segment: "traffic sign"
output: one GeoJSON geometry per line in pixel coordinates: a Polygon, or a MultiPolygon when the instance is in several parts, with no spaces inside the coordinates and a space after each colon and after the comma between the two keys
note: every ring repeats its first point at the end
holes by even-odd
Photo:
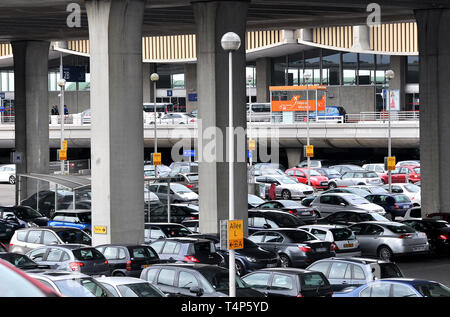
{"type": "Polygon", "coordinates": [[[254,151],[256,148],[256,144],[255,140],[251,139],[249,141],[249,149],[250,151],[254,151]]]}
{"type": "Polygon", "coordinates": [[[63,161],[67,160],[67,150],[60,149],[59,151],[58,149],[58,152],[59,160],[63,161]]]}
{"type": "Polygon", "coordinates": [[[183,156],[190,157],[195,157],[195,150],[184,150],[183,152],[183,156]]]}
{"type": "Polygon", "coordinates": [[[163,164],[161,162],[161,153],[152,153],[153,165],[159,165],[163,164]]]}
{"type": "Polygon", "coordinates": [[[68,82],[85,82],[86,80],[86,75],[85,77],[86,71],[86,67],[84,66],[64,66],[63,69],[63,78],[68,82]]]}
{"type": "Polygon", "coordinates": [[[62,149],[65,151],[67,151],[67,140],[63,140],[62,145],[62,149]]]}
{"type": "Polygon", "coordinates": [[[252,152],[250,149],[247,153],[247,157],[250,158],[252,158],[252,152]]]}
{"type": "Polygon", "coordinates": [[[94,226],[94,233],[101,234],[106,234],[107,232],[107,227],[105,226],[94,226]]]}
{"type": "Polygon", "coordinates": [[[228,223],[228,248],[229,250],[236,249],[242,249],[243,247],[243,220],[229,220],[228,223]]]}
{"type": "Polygon", "coordinates": [[[172,97],[173,95],[173,91],[171,90],[167,90],[167,95],[168,97],[172,97]]]}
{"type": "Polygon", "coordinates": [[[314,157],[314,146],[312,145],[308,145],[306,146],[305,147],[305,156],[308,157],[314,157]]]}
{"type": "Polygon", "coordinates": [[[5,99],[5,93],[4,92],[0,92],[0,99],[5,99]]]}
{"type": "Polygon", "coordinates": [[[387,157],[387,169],[390,171],[395,170],[396,166],[395,167],[396,163],[396,158],[394,157],[387,157]]]}

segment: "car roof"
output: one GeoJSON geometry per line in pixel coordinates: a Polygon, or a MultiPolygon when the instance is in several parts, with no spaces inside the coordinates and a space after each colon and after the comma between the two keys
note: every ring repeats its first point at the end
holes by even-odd
{"type": "Polygon", "coordinates": [[[138,278],[132,277],[112,276],[103,276],[99,277],[96,277],[96,281],[108,283],[114,285],[134,284],[139,283],[148,283],[148,281],[138,278]]]}
{"type": "Polygon", "coordinates": [[[151,268],[156,267],[169,267],[195,269],[211,268],[211,267],[215,268],[219,268],[218,266],[214,265],[205,264],[195,263],[196,264],[188,263],[158,263],[152,265],[151,268]]]}
{"type": "Polygon", "coordinates": [[[148,245],[142,244],[130,244],[122,243],[118,243],[116,244],[106,244],[98,245],[94,248],[103,247],[125,247],[129,248],[130,247],[148,247],[148,245]]]}
{"type": "MultiPolygon", "coordinates": [[[[58,210],[54,212],[54,214],[59,213],[91,213],[91,210],[87,209],[65,209],[61,210],[58,210]]],[[[82,201],[77,201],[80,202],[84,202],[82,201]]],[[[89,199],[88,201],[90,201],[89,199]]]]}
{"type": "Polygon", "coordinates": [[[404,224],[402,223],[391,221],[365,221],[363,222],[358,223],[361,224],[361,223],[368,224],[374,224],[382,226],[384,226],[384,227],[388,225],[393,226],[404,226],[404,224]]]}
{"type": "Polygon", "coordinates": [[[334,261],[348,261],[354,263],[366,264],[383,263],[393,263],[393,262],[377,259],[373,258],[353,257],[329,257],[331,258],[327,258],[319,260],[320,261],[325,261],[329,260],[334,261]]]}
{"type": "Polygon", "coordinates": [[[69,229],[78,231],[82,231],[82,230],[77,228],[66,226],[60,226],[56,227],[48,226],[40,226],[42,227],[38,227],[22,228],[15,231],[23,231],[40,230],[44,229],[47,230],[51,230],[55,232],[65,231],[65,230],[69,229]]]}
{"type": "Polygon", "coordinates": [[[312,273],[317,273],[317,271],[307,270],[308,269],[292,268],[286,268],[276,267],[274,268],[265,268],[258,270],[261,271],[267,271],[274,272],[287,273],[294,274],[299,275],[297,274],[312,273]]]}
{"type": "Polygon", "coordinates": [[[314,228],[318,228],[330,230],[328,229],[334,229],[347,228],[346,226],[342,225],[324,224],[311,224],[309,225],[301,226],[300,229],[304,228],[302,227],[314,228]]]}
{"type": "Polygon", "coordinates": [[[90,277],[87,275],[82,273],[58,270],[48,270],[43,272],[35,273],[26,273],[28,274],[32,277],[43,277],[48,279],[54,281],[69,279],[73,278],[90,277]]]}
{"type": "Polygon", "coordinates": [[[170,237],[172,238],[167,238],[161,239],[158,241],[164,240],[173,241],[177,241],[183,243],[203,242],[211,242],[211,240],[199,238],[185,237],[170,237]]]}
{"type": "Polygon", "coordinates": [[[419,279],[413,278],[386,278],[384,279],[379,280],[382,281],[386,281],[397,282],[407,284],[417,285],[421,284],[438,283],[438,282],[430,280],[419,279]]]}
{"type": "Polygon", "coordinates": [[[59,244],[57,245],[47,245],[39,247],[40,248],[60,248],[72,250],[80,249],[84,249],[88,248],[92,249],[94,247],[84,245],[82,244],[59,244]]]}

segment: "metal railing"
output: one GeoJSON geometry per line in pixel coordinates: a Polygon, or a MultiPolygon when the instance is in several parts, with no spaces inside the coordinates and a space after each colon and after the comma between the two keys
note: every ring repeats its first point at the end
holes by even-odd
{"type": "Polygon", "coordinates": [[[419,111],[391,111],[389,119],[389,113],[390,112],[384,111],[380,112],[362,112],[358,114],[348,114],[344,117],[346,117],[346,122],[359,122],[382,121],[387,121],[390,119],[392,121],[418,121],[420,118],[419,111]]]}

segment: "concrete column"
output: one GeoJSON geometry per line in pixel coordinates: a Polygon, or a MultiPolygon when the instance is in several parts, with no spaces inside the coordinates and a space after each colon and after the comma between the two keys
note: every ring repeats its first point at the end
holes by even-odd
{"type": "MultiPolygon", "coordinates": [[[[49,170],[49,121],[48,98],[48,59],[50,42],[44,41],[17,41],[11,43],[12,45],[14,59],[15,91],[15,151],[23,153],[23,160],[21,164],[17,164],[16,169],[16,174],[25,173],[37,173],[48,174],[49,170]]],[[[36,182],[29,180],[22,183],[20,188],[22,200],[36,191],[36,182]]],[[[40,188],[44,188],[46,184],[42,183],[40,188]]]]}
{"type": "Polygon", "coordinates": [[[288,162],[288,168],[296,167],[302,160],[303,158],[303,148],[299,147],[297,148],[287,148],[286,151],[288,162]]]}
{"type": "Polygon", "coordinates": [[[395,75],[394,79],[389,83],[390,89],[400,90],[400,110],[405,110],[405,94],[406,76],[406,72],[407,56],[390,56],[390,68],[394,71],[395,75]]]}
{"type": "Polygon", "coordinates": [[[91,99],[92,119],[91,132],[92,200],[92,225],[106,227],[106,234],[93,233],[93,245],[108,243],[144,243],[144,223],[143,162],[144,156],[142,103],[143,99],[142,70],[142,28],[145,0],[88,0],[86,4],[89,24],[91,83],[91,99]]]}
{"type": "Polygon", "coordinates": [[[450,74],[449,70],[450,60],[450,14],[450,9],[435,9],[431,10],[419,10],[415,12],[418,30],[420,65],[420,143],[422,207],[422,216],[435,212],[450,213],[450,188],[447,183],[450,178],[450,170],[447,165],[450,160],[450,148],[447,143],[450,138],[450,107],[448,107],[448,93],[450,89],[450,74]]]}
{"type": "MultiPolygon", "coordinates": [[[[246,64],[245,51],[246,20],[248,5],[247,1],[215,1],[213,2],[193,2],[193,7],[197,30],[197,81],[199,116],[202,121],[202,126],[198,129],[204,133],[199,138],[198,151],[208,152],[212,141],[205,133],[208,128],[216,126],[223,136],[218,136],[216,145],[218,152],[223,152],[223,157],[218,156],[213,162],[203,158],[199,158],[200,228],[200,232],[211,233],[217,233],[219,229],[219,220],[228,219],[228,194],[229,190],[228,179],[229,172],[225,138],[227,134],[226,129],[228,125],[228,53],[223,50],[220,43],[222,35],[230,31],[239,34],[242,43],[239,50],[233,53],[233,80],[234,126],[246,129],[246,113],[245,68],[246,64]]],[[[247,210],[247,167],[244,158],[237,158],[244,162],[234,163],[235,219],[244,219],[244,228],[247,228],[248,215],[247,210]]],[[[234,145],[238,146],[239,140],[234,145]]]]}
{"type": "Polygon", "coordinates": [[[271,85],[272,63],[270,58],[261,58],[256,60],[256,82],[257,98],[257,102],[261,102],[265,103],[270,101],[269,85],[271,85]]]}
{"type": "Polygon", "coordinates": [[[196,94],[197,92],[197,65],[195,64],[185,64],[185,78],[186,100],[186,112],[190,112],[193,110],[198,108],[198,101],[189,101],[188,97],[190,93],[191,94],[196,94]]]}
{"type": "Polygon", "coordinates": [[[359,50],[370,50],[370,30],[368,26],[366,25],[359,25],[353,27],[353,44],[352,49],[359,50]]]}
{"type": "Polygon", "coordinates": [[[151,82],[150,77],[152,73],[156,72],[156,63],[142,63],[143,86],[143,102],[146,103],[154,102],[154,97],[153,86],[151,82]]]}

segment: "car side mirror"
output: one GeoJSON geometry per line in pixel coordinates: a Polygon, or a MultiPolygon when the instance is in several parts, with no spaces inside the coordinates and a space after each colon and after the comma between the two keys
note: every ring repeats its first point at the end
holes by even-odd
{"type": "Polygon", "coordinates": [[[202,296],[203,294],[203,289],[198,287],[199,286],[194,286],[190,288],[190,292],[196,294],[196,296],[202,296]]]}
{"type": "Polygon", "coordinates": [[[263,225],[263,228],[266,229],[271,229],[272,228],[271,225],[266,223],[266,224],[263,225]]]}

